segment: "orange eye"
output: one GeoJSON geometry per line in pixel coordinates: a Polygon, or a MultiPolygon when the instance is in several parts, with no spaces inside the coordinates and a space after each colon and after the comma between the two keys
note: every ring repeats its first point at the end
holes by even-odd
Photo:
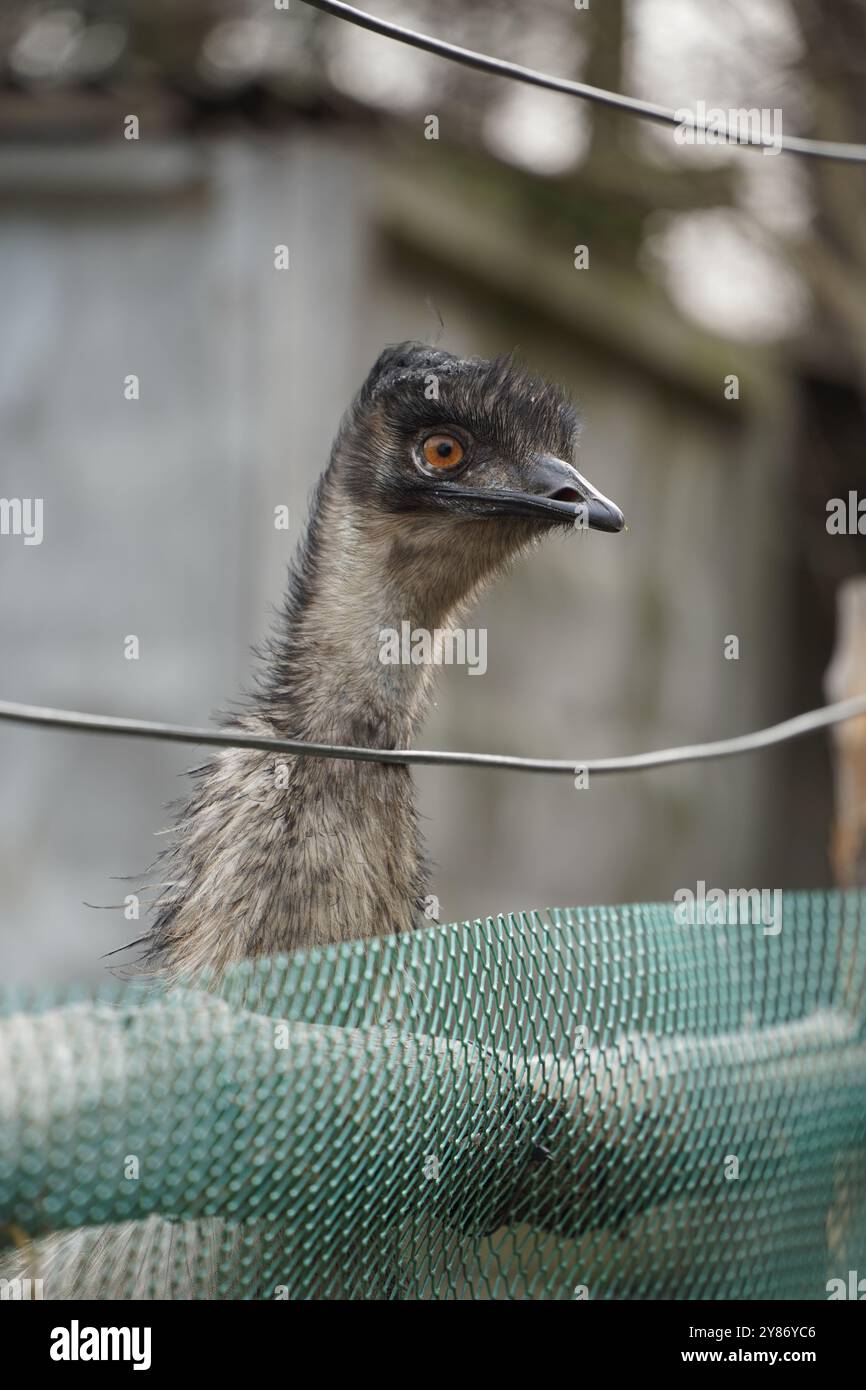
{"type": "Polygon", "coordinates": [[[423,457],[428,466],[438,469],[446,469],[453,468],[462,461],[464,454],[463,446],[455,437],[445,434],[433,434],[423,441],[422,450],[423,457]]]}

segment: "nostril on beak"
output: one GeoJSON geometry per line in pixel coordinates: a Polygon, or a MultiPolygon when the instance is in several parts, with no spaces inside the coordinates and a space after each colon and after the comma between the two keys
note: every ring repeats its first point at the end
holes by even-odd
{"type": "Polygon", "coordinates": [[[590,529],[612,532],[622,531],[625,522],[618,507],[594,488],[577,470],[572,464],[548,454],[537,454],[532,456],[532,466],[531,485],[533,494],[537,497],[578,509],[575,520],[581,516],[583,525],[590,529]]]}
{"type": "Polygon", "coordinates": [[[576,504],[582,500],[581,496],[574,487],[564,486],[545,494],[549,499],[564,502],[576,504]]]}

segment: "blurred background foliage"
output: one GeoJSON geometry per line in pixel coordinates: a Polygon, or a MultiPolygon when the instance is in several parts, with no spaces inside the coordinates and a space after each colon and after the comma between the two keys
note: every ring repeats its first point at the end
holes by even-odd
{"type": "MultiPolygon", "coordinates": [[[[42,546],[0,546],[0,645],[6,698],[200,723],[248,680],[250,644],[262,635],[339,416],[382,344],[412,336],[487,355],[511,349],[573,390],[585,416],[581,466],[627,513],[628,534],[559,542],[517,569],[472,619],[489,628],[488,675],[445,672],[425,744],[581,757],[736,733],[822,702],[839,582],[863,569],[861,537],[827,536],[826,500],[862,485],[866,363],[866,176],[861,168],[722,147],[679,147],[668,130],[462,68],[356,29],[293,0],[285,12],[266,0],[99,0],[0,6],[0,492],[46,499],[42,546]],[[272,264],[275,244],[290,246],[291,270],[281,277],[272,264]],[[291,505],[290,533],[273,530],[273,507],[291,505]],[[141,401],[123,400],[123,377],[140,374],[141,401]],[[123,637],[140,636],[141,661],[124,661],[123,637]],[[127,114],[139,116],[140,140],[122,138],[127,114]],[[739,661],[723,659],[728,635],[740,637],[739,661]],[[589,269],[574,269],[575,246],[589,247],[589,269]],[[727,375],[739,377],[739,400],[725,399],[727,375]],[[424,138],[428,115],[439,118],[439,140],[424,138]]],[[[663,898],[701,878],[719,886],[807,887],[827,883],[831,780],[826,743],[816,740],[745,760],[572,788],[566,783],[443,769],[419,774],[443,920],[540,905],[663,898]]],[[[756,0],[709,9],[693,0],[514,0],[510,4],[376,0],[374,12],[470,47],[670,105],[782,108],[786,132],[866,142],[866,9],[860,0],[756,0]]],[[[137,922],[84,905],[119,903],[153,853],[164,801],[181,792],[182,751],[2,728],[0,961],[14,980],[100,975],[99,953],[139,934],[137,922]]]]}

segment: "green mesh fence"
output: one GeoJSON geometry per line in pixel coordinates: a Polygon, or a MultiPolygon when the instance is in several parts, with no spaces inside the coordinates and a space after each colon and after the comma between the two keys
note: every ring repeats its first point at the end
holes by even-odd
{"type": "Polygon", "coordinates": [[[866,1054],[864,982],[866,896],[785,894],[781,929],[773,935],[758,925],[677,925],[671,905],[551,911],[447,927],[242,967],[215,990],[148,992],[129,986],[95,1000],[5,1010],[0,1027],[0,1207],[2,1277],[42,1279],[42,1296],[293,1298],[827,1298],[827,1281],[866,1267],[866,1054]]]}

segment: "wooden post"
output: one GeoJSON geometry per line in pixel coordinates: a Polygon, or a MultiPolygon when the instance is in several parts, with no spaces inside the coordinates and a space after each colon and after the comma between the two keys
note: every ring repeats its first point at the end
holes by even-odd
{"type": "MultiPolygon", "coordinates": [[[[835,878],[842,888],[866,887],[866,716],[835,725],[832,731],[835,792],[835,809],[830,852],[835,878]]],[[[858,576],[841,583],[837,596],[837,637],[833,657],[825,678],[825,689],[828,699],[836,701],[866,693],[866,576],[858,576]]]]}

